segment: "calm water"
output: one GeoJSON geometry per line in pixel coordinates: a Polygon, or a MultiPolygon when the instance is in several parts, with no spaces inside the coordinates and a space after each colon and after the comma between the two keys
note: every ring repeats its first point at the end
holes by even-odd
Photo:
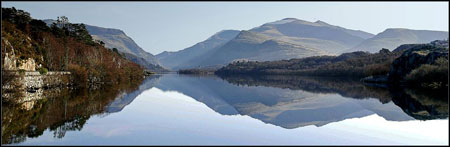
{"type": "Polygon", "coordinates": [[[17,145],[178,145],[261,145],[268,144],[283,145],[296,144],[300,145],[371,144],[441,144],[448,145],[448,102],[447,95],[429,94],[412,90],[396,90],[365,86],[352,79],[315,78],[280,76],[252,77],[204,77],[167,74],[152,76],[144,81],[138,88],[127,92],[115,93],[106,91],[94,92],[72,92],[13,106],[2,106],[2,144],[17,145]]]}

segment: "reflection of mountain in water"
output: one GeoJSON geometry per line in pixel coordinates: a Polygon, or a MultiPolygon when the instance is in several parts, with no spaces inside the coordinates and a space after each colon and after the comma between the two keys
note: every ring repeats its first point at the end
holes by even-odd
{"type": "MultiPolygon", "coordinates": [[[[286,128],[294,128],[302,126],[311,125],[321,126],[326,124],[351,118],[356,118],[376,114],[390,121],[401,121],[418,119],[418,117],[405,111],[405,106],[409,104],[399,104],[395,101],[391,102],[391,92],[386,89],[365,86],[358,81],[353,79],[323,78],[284,76],[244,77],[222,77],[223,79],[214,76],[208,77],[200,77],[180,75],[166,75],[161,78],[157,87],[164,90],[171,90],[180,92],[206,104],[210,108],[223,115],[233,115],[238,114],[251,116],[264,122],[269,123],[286,128]]],[[[448,117],[448,111],[442,111],[449,106],[445,103],[439,108],[440,112],[435,110],[430,115],[434,116],[439,115],[448,117]]],[[[421,108],[423,107],[417,106],[414,108],[421,108]]],[[[417,114],[422,116],[423,112],[417,114]]]]}
{"type": "Polygon", "coordinates": [[[237,78],[230,80],[233,84],[216,77],[196,77],[180,75],[166,75],[160,78],[159,84],[155,87],[165,90],[172,90],[180,92],[193,98],[205,104],[212,109],[221,114],[230,115],[238,114],[251,116],[264,122],[269,123],[286,128],[294,128],[302,126],[311,125],[321,126],[333,122],[376,114],[381,116],[388,120],[397,121],[412,120],[413,118],[404,113],[400,108],[390,101],[389,92],[364,86],[354,81],[344,82],[347,80],[335,81],[340,79],[319,79],[303,78],[305,79],[282,77],[278,83],[276,78],[267,80],[242,78],[237,78]],[[346,98],[339,95],[348,96],[354,96],[354,98],[346,98]],[[289,80],[282,80],[286,78],[289,80]]]}
{"type": "Polygon", "coordinates": [[[140,86],[139,85],[138,89],[132,92],[123,92],[119,94],[116,98],[116,99],[106,106],[105,111],[107,113],[111,113],[120,112],[124,107],[128,105],[139,95],[146,90],[147,90],[155,86],[158,82],[158,80],[161,75],[154,75],[144,79],[144,80],[140,86]]]}
{"type": "MultiPolygon", "coordinates": [[[[392,100],[394,104],[400,107],[408,115],[416,119],[425,120],[441,118],[448,118],[448,92],[442,92],[424,93],[419,90],[415,90],[400,88],[379,88],[366,86],[362,84],[357,80],[353,79],[346,79],[318,77],[285,76],[233,76],[231,77],[222,77],[231,83],[239,85],[268,86],[274,87],[304,90],[316,93],[337,93],[345,97],[349,97],[358,99],[365,98],[375,98],[384,104],[389,102],[392,100]]],[[[388,120],[396,120],[399,119],[395,116],[390,115],[392,112],[378,110],[374,112],[388,120]]]]}
{"type": "Polygon", "coordinates": [[[261,77],[222,77],[223,79],[214,76],[206,77],[198,77],[171,74],[155,75],[145,80],[142,85],[115,85],[105,89],[93,91],[63,89],[55,94],[49,94],[49,91],[43,93],[44,98],[40,98],[23,107],[24,104],[2,103],[2,144],[16,143],[25,141],[27,137],[39,137],[48,129],[53,132],[55,138],[63,138],[67,131],[81,130],[88,119],[93,115],[103,115],[120,111],[144,91],[154,86],[163,90],[174,90],[185,94],[205,104],[215,111],[223,115],[247,115],[258,120],[285,128],[295,128],[310,125],[320,126],[351,118],[357,118],[375,114],[392,121],[400,121],[417,119],[424,120],[443,118],[448,118],[448,99],[435,100],[441,97],[447,97],[448,95],[427,94],[411,90],[399,90],[375,88],[365,86],[356,81],[348,79],[277,76],[261,77]],[[119,95],[126,89],[126,94],[119,95]]]}
{"type": "Polygon", "coordinates": [[[302,90],[314,93],[334,94],[335,93],[342,95],[344,97],[349,97],[358,99],[371,98],[375,98],[379,99],[383,103],[388,103],[391,99],[390,95],[388,91],[382,88],[371,87],[365,86],[359,82],[359,79],[345,78],[321,77],[315,77],[293,76],[278,76],[274,75],[262,76],[220,76],[231,84],[239,85],[252,86],[263,86],[270,87],[287,88],[293,90],[302,90]]]}

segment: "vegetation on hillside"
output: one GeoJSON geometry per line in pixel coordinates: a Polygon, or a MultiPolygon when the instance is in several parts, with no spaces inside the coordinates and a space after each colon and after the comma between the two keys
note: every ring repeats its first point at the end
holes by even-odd
{"type": "Polygon", "coordinates": [[[195,68],[191,69],[181,69],[177,72],[180,74],[192,74],[201,75],[214,74],[215,70],[211,69],[202,69],[195,68]]]}
{"type": "Polygon", "coordinates": [[[18,10],[14,8],[2,8],[2,54],[14,52],[17,59],[21,60],[30,58],[34,59],[37,65],[50,71],[71,71],[74,75],[76,83],[81,87],[88,87],[88,83],[97,82],[108,84],[116,84],[122,82],[130,82],[141,81],[143,78],[143,69],[138,65],[124,58],[112,50],[106,48],[100,43],[93,40],[83,24],[72,24],[68,22],[68,18],[64,17],[59,18],[58,22],[49,27],[43,21],[31,18],[29,13],[22,10],[18,10]]]}
{"type": "Polygon", "coordinates": [[[436,60],[434,64],[423,64],[406,75],[405,79],[409,86],[410,85],[416,87],[420,87],[428,89],[437,89],[448,90],[448,70],[449,63],[448,58],[441,57],[436,60]]]}
{"type": "Polygon", "coordinates": [[[216,71],[216,74],[247,74],[256,75],[260,74],[271,75],[293,75],[316,76],[327,76],[358,77],[364,77],[374,75],[385,75],[389,72],[390,63],[401,54],[398,52],[390,52],[389,50],[383,49],[378,53],[372,54],[365,52],[358,52],[346,53],[339,56],[316,56],[298,59],[294,59],[277,61],[272,61],[260,62],[256,61],[234,62],[216,71]]]}
{"type": "Polygon", "coordinates": [[[346,53],[339,56],[317,56],[298,59],[275,61],[258,62],[258,61],[233,62],[215,72],[216,74],[221,75],[291,75],[314,76],[339,77],[348,77],[361,78],[366,77],[363,81],[375,81],[388,82],[394,85],[405,85],[411,87],[430,89],[448,89],[448,40],[437,40],[430,43],[424,44],[408,44],[400,46],[392,52],[387,49],[383,49],[378,52],[373,54],[366,52],[356,52],[346,53]]]}

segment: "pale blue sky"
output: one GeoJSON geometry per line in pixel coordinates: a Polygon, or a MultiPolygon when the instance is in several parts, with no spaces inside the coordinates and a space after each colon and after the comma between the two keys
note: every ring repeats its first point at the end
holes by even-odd
{"type": "Polygon", "coordinates": [[[448,31],[449,13],[448,2],[2,2],[2,7],[14,7],[30,12],[32,17],[38,19],[49,19],[64,15],[68,17],[70,22],[81,23],[104,27],[121,29],[145,50],[153,54],[157,54],[163,51],[177,51],[191,46],[206,39],[215,33],[225,29],[247,30],[265,23],[274,21],[289,17],[310,21],[321,20],[330,24],[336,25],[350,29],[361,30],[375,34],[379,33],[388,28],[401,28],[448,31]]]}

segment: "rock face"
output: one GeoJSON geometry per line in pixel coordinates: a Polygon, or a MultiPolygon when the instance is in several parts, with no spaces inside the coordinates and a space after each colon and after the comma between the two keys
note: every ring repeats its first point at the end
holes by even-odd
{"type": "Polygon", "coordinates": [[[36,71],[36,63],[34,59],[30,58],[29,58],[25,60],[16,60],[14,53],[14,51],[11,53],[5,53],[4,63],[3,65],[5,70],[19,70],[32,71],[36,71]],[[19,63],[19,64],[17,67],[17,63],[19,63]]]}
{"type": "Polygon", "coordinates": [[[28,71],[36,71],[35,66],[36,68],[36,63],[34,59],[30,58],[29,58],[25,60],[19,60],[20,65],[16,68],[23,70],[28,71]]]}
{"type": "Polygon", "coordinates": [[[12,45],[10,44],[8,40],[4,39],[1,40],[4,41],[5,45],[12,50],[9,52],[5,52],[5,54],[3,60],[3,66],[4,70],[19,70],[32,71],[36,71],[36,63],[34,59],[30,58],[29,58],[25,60],[16,58],[14,49],[12,45]],[[18,65],[16,64],[19,63],[18,65]]]}
{"type": "Polygon", "coordinates": [[[410,73],[414,69],[424,64],[434,64],[435,60],[441,57],[446,57],[447,59],[449,54],[448,45],[448,39],[446,48],[444,43],[437,43],[434,41],[428,44],[417,45],[409,49],[404,51],[402,55],[393,61],[390,71],[389,76],[389,81],[395,82],[399,82],[403,80],[403,77],[410,73]]]}
{"type": "Polygon", "coordinates": [[[14,52],[10,53],[5,53],[5,56],[3,64],[3,68],[6,70],[15,70],[16,68],[16,63],[15,56],[14,52]]]}

